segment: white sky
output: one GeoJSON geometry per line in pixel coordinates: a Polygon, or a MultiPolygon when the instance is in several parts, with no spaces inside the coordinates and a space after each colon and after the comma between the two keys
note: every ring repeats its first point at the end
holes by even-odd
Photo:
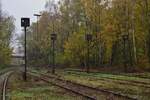
{"type": "Polygon", "coordinates": [[[2,2],[2,9],[8,13],[10,15],[14,16],[16,20],[15,22],[16,26],[16,33],[20,33],[21,32],[20,21],[21,17],[30,17],[31,19],[31,23],[35,21],[36,21],[36,19],[33,15],[34,13],[38,13],[43,10],[44,10],[45,2],[48,0],[1,0],[2,2]]]}
{"type": "MultiPolygon", "coordinates": [[[[15,20],[16,29],[15,34],[20,34],[22,33],[21,28],[22,30],[20,23],[21,25],[21,17],[29,17],[31,19],[31,23],[36,21],[36,17],[32,15],[35,13],[38,13],[43,10],[44,10],[44,7],[47,0],[0,0],[2,4],[2,7],[3,11],[7,12],[10,15],[14,16],[15,20]]],[[[11,45],[13,48],[14,46],[14,52],[16,52],[18,47],[19,47],[19,45],[16,40],[14,40],[11,45]]]]}

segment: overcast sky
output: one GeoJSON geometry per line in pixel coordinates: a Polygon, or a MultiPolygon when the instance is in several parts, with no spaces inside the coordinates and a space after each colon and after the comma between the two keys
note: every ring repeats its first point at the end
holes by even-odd
{"type": "MultiPolygon", "coordinates": [[[[33,16],[34,13],[38,13],[43,10],[44,10],[45,2],[49,0],[0,0],[2,4],[2,7],[3,11],[7,12],[10,15],[15,16],[13,17],[17,20],[15,20],[16,30],[14,34],[21,34],[22,31],[20,30],[22,29],[20,23],[21,23],[20,19],[21,21],[21,17],[27,17],[31,18],[31,23],[36,21],[36,17],[33,16]]],[[[19,45],[17,41],[17,39],[16,41],[14,36],[14,39],[11,44],[11,45],[14,49],[14,52],[17,52],[19,45]]]]}
{"type": "Polygon", "coordinates": [[[15,25],[16,23],[16,33],[20,33],[21,32],[20,21],[21,17],[29,17],[31,18],[31,22],[37,21],[36,20],[36,19],[33,15],[34,13],[38,13],[43,10],[44,10],[45,2],[48,0],[1,0],[2,2],[2,9],[7,12],[9,13],[7,14],[14,16],[16,20],[15,25]]]}

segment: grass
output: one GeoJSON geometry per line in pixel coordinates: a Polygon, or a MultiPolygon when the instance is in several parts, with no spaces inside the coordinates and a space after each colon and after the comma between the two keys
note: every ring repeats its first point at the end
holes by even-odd
{"type": "Polygon", "coordinates": [[[137,82],[141,82],[145,83],[150,84],[150,79],[146,78],[147,79],[138,77],[135,76],[131,76],[119,75],[108,74],[98,73],[89,73],[83,72],[71,71],[67,71],[64,73],[71,74],[77,74],[83,76],[91,77],[102,78],[109,78],[121,80],[133,81],[137,82]]]}
{"type": "MultiPolygon", "coordinates": [[[[137,82],[141,82],[145,83],[150,84],[150,73],[134,73],[126,74],[122,73],[124,74],[121,73],[117,75],[113,74],[109,74],[98,72],[90,72],[92,73],[81,72],[78,70],[57,70],[56,74],[57,73],[61,74],[59,75],[69,74],[73,74],[78,75],[85,76],[93,78],[93,77],[96,78],[110,78],[120,80],[130,81],[133,82],[131,81],[137,82]]],[[[46,69],[42,70],[33,70],[36,71],[43,73],[47,73],[48,70],[46,69]]]]}
{"type": "Polygon", "coordinates": [[[101,88],[117,92],[122,93],[128,95],[132,97],[135,97],[139,99],[140,100],[149,100],[150,96],[150,88],[146,88],[138,86],[133,86],[126,84],[120,84],[113,81],[115,80],[111,80],[107,81],[101,80],[101,78],[106,78],[111,77],[123,80],[131,80],[131,79],[135,81],[146,82],[150,82],[150,81],[148,81],[142,78],[131,77],[115,75],[105,74],[101,74],[95,73],[97,74],[92,73],[88,74],[83,72],[78,72],[75,74],[69,72],[65,72],[63,75],[63,76],[65,79],[70,80],[83,84],[96,87],[99,88],[101,88]],[[137,80],[138,79],[140,80],[137,80]]]}
{"type": "Polygon", "coordinates": [[[83,98],[72,93],[70,93],[67,91],[58,87],[54,86],[50,84],[47,84],[37,79],[35,79],[32,77],[28,77],[28,81],[26,82],[23,81],[21,77],[18,77],[21,75],[16,75],[12,77],[10,81],[11,84],[9,84],[9,88],[10,88],[8,96],[10,100],[83,100],[83,98]]]}
{"type": "MultiPolygon", "coordinates": [[[[150,79],[150,72],[146,72],[138,73],[134,72],[136,73],[127,73],[113,72],[107,72],[99,71],[101,72],[96,71],[98,72],[92,72],[94,73],[105,74],[118,75],[126,76],[130,77],[134,77],[145,78],[150,79]]],[[[65,71],[73,71],[77,72],[78,70],[78,72],[82,70],[80,69],[66,68],[65,71]]]]}
{"type": "MultiPolygon", "coordinates": [[[[150,84],[150,79],[146,78],[138,77],[134,75],[120,75],[109,74],[101,73],[90,73],[75,71],[67,71],[57,70],[57,72],[61,77],[62,78],[76,82],[82,84],[95,87],[97,88],[104,89],[116,92],[122,93],[129,96],[138,98],[138,100],[149,100],[150,96],[150,88],[147,88],[135,85],[130,85],[130,83],[132,83],[136,84],[136,82],[140,82],[147,83],[146,85],[150,84]],[[120,84],[120,80],[122,82],[123,80],[124,84],[120,84]]],[[[41,71],[42,73],[46,73],[46,71],[41,71]]]]}
{"type": "Polygon", "coordinates": [[[135,73],[125,74],[123,75],[131,76],[134,77],[132,76],[137,77],[150,79],[150,73],[146,72],[144,73],[135,73]]]}
{"type": "Polygon", "coordinates": [[[74,96],[74,97],[69,95],[65,93],[60,89],[54,86],[48,87],[50,86],[45,86],[43,87],[36,87],[28,89],[21,91],[23,90],[17,90],[16,92],[16,90],[11,93],[11,95],[14,95],[9,99],[14,100],[80,100],[79,98],[74,96]]]}

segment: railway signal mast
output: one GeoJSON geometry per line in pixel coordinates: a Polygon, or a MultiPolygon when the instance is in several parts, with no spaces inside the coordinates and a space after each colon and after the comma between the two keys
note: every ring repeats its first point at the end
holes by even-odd
{"type": "Polygon", "coordinates": [[[57,34],[53,33],[51,35],[52,44],[53,52],[53,61],[52,70],[52,74],[55,74],[55,42],[57,38],[57,34]]]}
{"type": "Polygon", "coordinates": [[[31,26],[30,25],[30,18],[21,18],[21,27],[24,27],[25,36],[24,37],[24,42],[25,40],[24,47],[24,56],[25,64],[23,77],[26,82],[27,78],[27,61],[26,48],[26,35],[27,27],[31,26]]]}
{"type": "Polygon", "coordinates": [[[92,34],[87,34],[86,33],[85,38],[87,42],[87,73],[89,73],[90,67],[89,69],[90,65],[90,43],[92,40],[92,34]]]}
{"type": "Polygon", "coordinates": [[[127,66],[128,62],[127,55],[127,49],[126,48],[127,42],[129,38],[130,37],[126,34],[123,34],[122,36],[123,40],[123,44],[124,44],[123,50],[124,62],[124,69],[126,73],[127,71],[127,66]]]}

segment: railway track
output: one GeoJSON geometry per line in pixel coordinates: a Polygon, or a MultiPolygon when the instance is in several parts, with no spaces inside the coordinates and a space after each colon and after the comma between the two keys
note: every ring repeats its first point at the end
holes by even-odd
{"type": "MultiPolygon", "coordinates": [[[[95,78],[92,76],[90,76],[94,79],[101,80],[107,82],[111,82],[118,83],[124,85],[128,85],[135,86],[139,87],[150,88],[150,84],[149,83],[139,82],[133,80],[131,81],[127,80],[123,80],[114,78],[106,77],[95,78]]],[[[79,76],[79,74],[73,73],[71,73],[72,75],[79,76]]]]}
{"type": "Polygon", "coordinates": [[[20,67],[12,67],[10,68],[5,69],[1,71],[0,72],[0,76],[8,72],[16,69],[20,67]]]}
{"type": "Polygon", "coordinates": [[[5,76],[2,77],[4,77],[1,89],[2,89],[1,92],[2,90],[1,95],[1,100],[6,100],[7,96],[7,89],[8,81],[13,72],[14,71],[10,71],[6,73],[5,76]]]}
{"type": "MultiPolygon", "coordinates": [[[[123,81],[134,82],[132,83],[136,82],[134,83],[144,84],[145,86],[145,84],[149,85],[150,83],[150,78],[146,78],[142,77],[132,76],[121,74],[121,78],[122,77],[134,78],[132,77],[136,78],[143,78],[143,79],[148,81],[149,82],[145,82],[136,80],[131,80],[133,79],[130,80],[117,78],[115,77],[119,75],[120,76],[119,74],[109,74],[107,75],[112,75],[112,77],[104,76],[103,77],[103,73],[101,77],[102,78],[107,78],[108,79],[119,80],[123,81]]],[[[68,70],[64,70],[67,72],[73,74],[78,74],[78,72],[84,73],[83,72],[85,71],[80,71],[68,70]]],[[[93,76],[96,77],[93,75],[89,75],[85,74],[88,76],[93,76]]]]}
{"type": "MultiPolygon", "coordinates": [[[[128,73],[108,73],[100,72],[96,71],[98,72],[91,72],[94,73],[99,73],[113,75],[118,75],[130,77],[135,77],[139,78],[150,79],[150,73],[145,73],[147,74],[143,73],[132,73],[134,74],[130,73],[126,74],[128,73]]],[[[86,71],[84,71],[80,69],[81,70],[70,69],[66,69],[63,71],[66,71],[70,72],[68,71],[73,72],[81,72],[82,73],[86,71]]]]}
{"type": "Polygon", "coordinates": [[[31,71],[27,73],[29,73],[29,74],[39,78],[44,81],[48,83],[50,83],[59,87],[63,88],[67,90],[75,93],[87,98],[89,100],[103,100],[104,97],[104,100],[137,100],[137,98],[130,97],[126,95],[118,93],[117,93],[110,91],[102,89],[100,89],[84,85],[70,81],[62,79],[56,76],[52,75],[47,75],[36,72],[31,71]]]}

